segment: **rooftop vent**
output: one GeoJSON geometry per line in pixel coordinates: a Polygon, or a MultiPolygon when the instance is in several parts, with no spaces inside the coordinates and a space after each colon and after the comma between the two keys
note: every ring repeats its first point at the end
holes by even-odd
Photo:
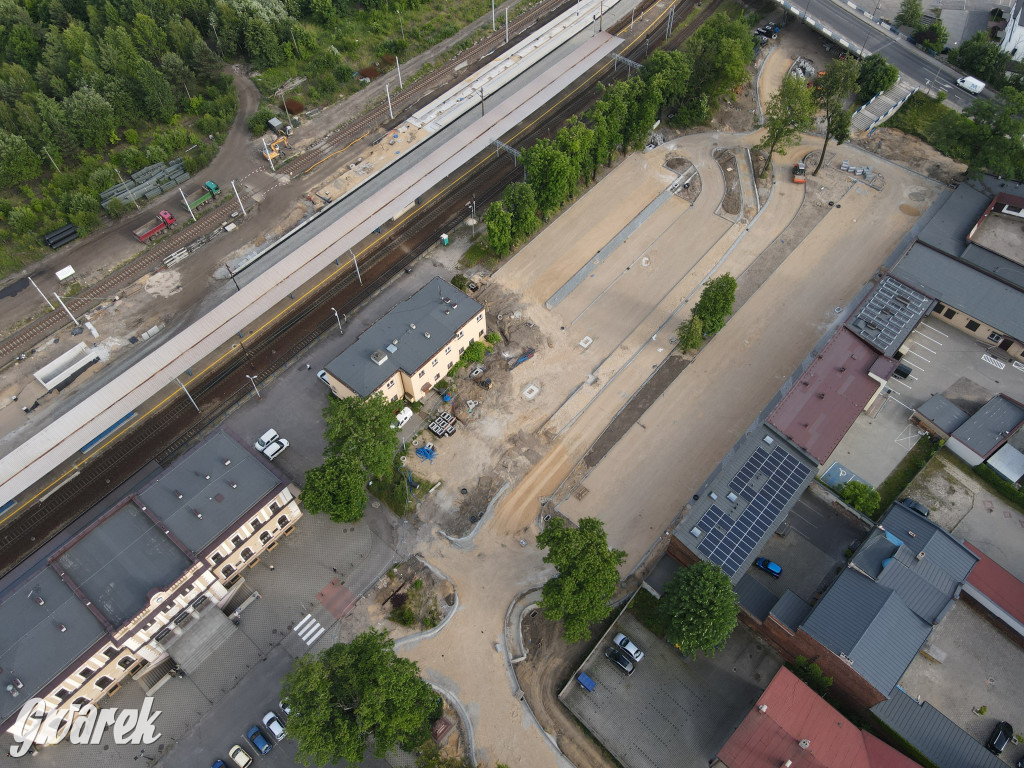
{"type": "Polygon", "coordinates": [[[397,341],[395,343],[391,344],[386,347],[387,352],[393,354],[397,352],[398,348],[396,345],[397,341]]]}
{"type": "Polygon", "coordinates": [[[231,462],[231,460],[229,459],[225,459],[223,462],[224,466],[230,466],[231,462]]]}
{"type": "Polygon", "coordinates": [[[917,554],[916,559],[919,561],[924,559],[925,557],[925,551],[922,550],[917,554]]]}
{"type": "Polygon", "coordinates": [[[229,480],[228,483],[233,489],[236,488],[237,488],[237,484],[235,481],[231,480],[229,480]]]}
{"type": "Polygon", "coordinates": [[[806,739],[802,739],[798,744],[801,749],[805,750],[809,749],[811,744],[810,740],[806,739]]]}
{"type": "Polygon", "coordinates": [[[202,518],[202,514],[196,508],[192,508],[192,512],[196,517],[197,519],[201,520],[202,518]]]}
{"type": "Polygon", "coordinates": [[[32,598],[35,603],[40,606],[44,606],[45,605],[45,601],[39,596],[33,596],[32,598]]]}
{"type": "Polygon", "coordinates": [[[414,323],[410,323],[410,325],[409,326],[411,330],[416,330],[416,326],[414,323]]]}
{"type": "Polygon", "coordinates": [[[209,474],[205,474],[204,476],[205,480],[209,481],[211,479],[211,475],[209,474]]]}
{"type": "Polygon", "coordinates": [[[388,355],[382,350],[377,350],[370,354],[370,360],[380,367],[388,359],[388,355]]]}
{"type": "Polygon", "coordinates": [[[67,627],[63,624],[58,624],[57,627],[59,631],[63,633],[67,631],[67,627]]]}
{"type": "Polygon", "coordinates": [[[450,299],[447,297],[443,297],[443,302],[447,304],[450,303],[450,299]]]}
{"type": "Polygon", "coordinates": [[[457,309],[458,305],[457,303],[453,303],[451,306],[452,310],[457,309]]]}
{"type": "Polygon", "coordinates": [[[762,714],[766,713],[768,709],[767,705],[763,704],[758,707],[758,711],[762,714]]]}
{"type": "Polygon", "coordinates": [[[180,491],[176,490],[175,489],[174,493],[176,497],[180,500],[184,499],[183,498],[183,494],[180,491]]]}
{"type": "Polygon", "coordinates": [[[445,315],[450,315],[451,311],[450,309],[446,309],[445,311],[445,315]]]}
{"type": "Polygon", "coordinates": [[[424,332],[424,337],[428,339],[430,338],[430,333],[428,332],[424,332]]]}

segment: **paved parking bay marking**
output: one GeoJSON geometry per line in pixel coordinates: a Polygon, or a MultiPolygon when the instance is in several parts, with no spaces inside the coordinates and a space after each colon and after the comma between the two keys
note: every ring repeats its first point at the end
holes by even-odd
{"type": "Polygon", "coordinates": [[[912,389],[912,387],[904,381],[897,379],[891,379],[890,382],[890,386],[895,383],[905,387],[908,391],[912,389]]]}
{"type": "Polygon", "coordinates": [[[912,350],[908,350],[908,354],[912,354],[918,357],[919,357],[927,362],[931,362],[933,361],[917,353],[912,350]]]}
{"type": "Polygon", "coordinates": [[[929,348],[920,342],[921,341],[914,340],[913,343],[928,352],[932,354],[936,354],[937,350],[929,348]]]}
{"type": "Polygon", "coordinates": [[[319,622],[313,618],[311,614],[307,614],[295,627],[294,630],[306,645],[310,646],[322,635],[325,630],[319,622]]]}
{"type": "Polygon", "coordinates": [[[921,322],[918,327],[924,326],[930,331],[938,335],[948,338],[949,335],[939,330],[935,327],[927,323],[921,322]]]}
{"type": "Polygon", "coordinates": [[[927,335],[918,330],[915,329],[914,333],[923,337],[929,340],[930,342],[939,346],[942,346],[942,342],[927,335]]]}
{"type": "Polygon", "coordinates": [[[983,354],[981,358],[984,361],[996,367],[1001,370],[1006,367],[1004,362],[994,358],[987,354],[983,354]]]}

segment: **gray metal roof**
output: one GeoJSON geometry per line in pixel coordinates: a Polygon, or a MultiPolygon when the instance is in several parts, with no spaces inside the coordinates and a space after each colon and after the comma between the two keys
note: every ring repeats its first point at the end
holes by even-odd
{"type": "Polygon", "coordinates": [[[951,434],[969,418],[968,413],[940,394],[936,394],[916,409],[924,418],[933,423],[941,430],[947,434],[951,434]]]}
{"type": "Polygon", "coordinates": [[[457,331],[483,310],[483,306],[439,277],[435,277],[428,284],[391,310],[360,335],[354,343],[325,367],[328,371],[360,396],[367,397],[399,370],[411,373],[419,369],[451,342],[457,331]],[[387,358],[379,365],[371,359],[371,355],[382,351],[387,358]]]}
{"type": "Polygon", "coordinates": [[[189,566],[190,560],[150,519],[130,502],[101,523],[60,556],[58,564],[113,626],[117,628],[145,607],[151,592],[170,586],[189,566]]]}
{"type": "Polygon", "coordinates": [[[974,269],[966,264],[946,256],[919,242],[897,261],[891,270],[892,275],[923,293],[975,318],[1000,332],[1018,339],[1024,339],[1024,293],[974,269]]]}
{"type": "Polygon", "coordinates": [[[886,356],[892,356],[934,304],[933,300],[890,276],[885,276],[845,325],[856,335],[886,356]]]}
{"type": "Polygon", "coordinates": [[[1009,444],[1005,444],[986,461],[990,466],[1003,477],[1015,483],[1019,481],[1024,474],[1024,454],[1009,444]]]}
{"type": "Polygon", "coordinates": [[[1004,282],[1010,284],[1019,290],[1024,290],[1024,267],[981,246],[971,243],[958,258],[963,262],[1004,282]]]}
{"type": "Polygon", "coordinates": [[[764,622],[771,612],[778,599],[770,590],[747,573],[736,584],[735,589],[740,605],[760,622],[764,622]]]}
{"type": "Polygon", "coordinates": [[[933,625],[946,612],[959,584],[927,557],[918,559],[918,551],[906,546],[900,546],[884,567],[877,579],[878,583],[895,591],[909,608],[923,620],[933,625]]]}
{"type": "Polygon", "coordinates": [[[898,502],[893,504],[879,523],[886,531],[901,542],[907,544],[911,550],[924,551],[929,562],[938,567],[956,583],[963,583],[979,559],[976,555],[939,526],[898,502]]]}
{"type": "Polygon", "coordinates": [[[951,435],[984,459],[990,456],[1024,421],[1024,408],[1002,395],[996,395],[984,405],[955,431],[951,435]]]}
{"type": "Polygon", "coordinates": [[[198,554],[268,495],[284,484],[258,457],[223,432],[218,432],[178,461],[138,495],[141,502],[191,551],[198,554]],[[178,500],[176,492],[180,492],[184,498],[178,500]],[[200,520],[193,509],[203,516],[200,520]]]}
{"type": "Polygon", "coordinates": [[[874,706],[871,710],[883,722],[939,768],[1005,768],[1005,764],[997,757],[988,752],[981,744],[951,721],[926,701],[920,704],[898,688],[889,699],[874,706]]]}
{"type": "Polygon", "coordinates": [[[16,588],[5,594],[0,605],[0,696],[0,723],[13,717],[27,700],[49,684],[74,660],[81,656],[104,637],[106,629],[51,568],[43,566],[40,570],[27,576],[16,588]],[[15,677],[25,685],[18,698],[13,698],[3,690],[15,677]],[[40,606],[32,599],[37,596],[43,599],[44,605],[40,606]],[[58,629],[59,623],[67,628],[63,633],[58,629]]]}
{"type": "Polygon", "coordinates": [[[968,244],[968,235],[999,190],[989,190],[983,182],[978,184],[963,183],[958,186],[918,235],[919,240],[951,256],[959,256],[968,244]]]}
{"type": "Polygon", "coordinates": [[[882,694],[889,696],[929,635],[932,627],[914,614],[894,591],[877,583],[853,568],[847,568],[818,603],[801,628],[836,654],[843,654],[857,673],[882,694]]]}
{"type": "Polygon", "coordinates": [[[771,615],[794,633],[806,619],[812,609],[808,603],[788,589],[771,610],[771,615]]]}

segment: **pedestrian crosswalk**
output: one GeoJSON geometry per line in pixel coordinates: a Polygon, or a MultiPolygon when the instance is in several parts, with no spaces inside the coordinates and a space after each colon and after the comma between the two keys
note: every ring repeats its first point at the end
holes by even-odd
{"type": "Polygon", "coordinates": [[[307,614],[294,628],[294,630],[301,640],[309,647],[324,633],[325,629],[311,614],[307,614]]]}

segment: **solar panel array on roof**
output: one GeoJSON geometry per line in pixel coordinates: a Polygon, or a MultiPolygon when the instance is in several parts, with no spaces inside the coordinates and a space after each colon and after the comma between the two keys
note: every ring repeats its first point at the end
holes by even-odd
{"type": "Polygon", "coordinates": [[[848,323],[848,327],[861,338],[887,356],[893,355],[932,305],[932,300],[891,277],[886,276],[872,293],[866,303],[848,323]]]}
{"type": "Polygon", "coordinates": [[[702,517],[697,526],[706,534],[698,547],[699,552],[721,568],[730,578],[739,570],[754,548],[799,490],[811,470],[785,449],[778,447],[769,452],[759,446],[729,484],[729,488],[749,503],[736,521],[716,505],[712,505],[702,517]]]}

